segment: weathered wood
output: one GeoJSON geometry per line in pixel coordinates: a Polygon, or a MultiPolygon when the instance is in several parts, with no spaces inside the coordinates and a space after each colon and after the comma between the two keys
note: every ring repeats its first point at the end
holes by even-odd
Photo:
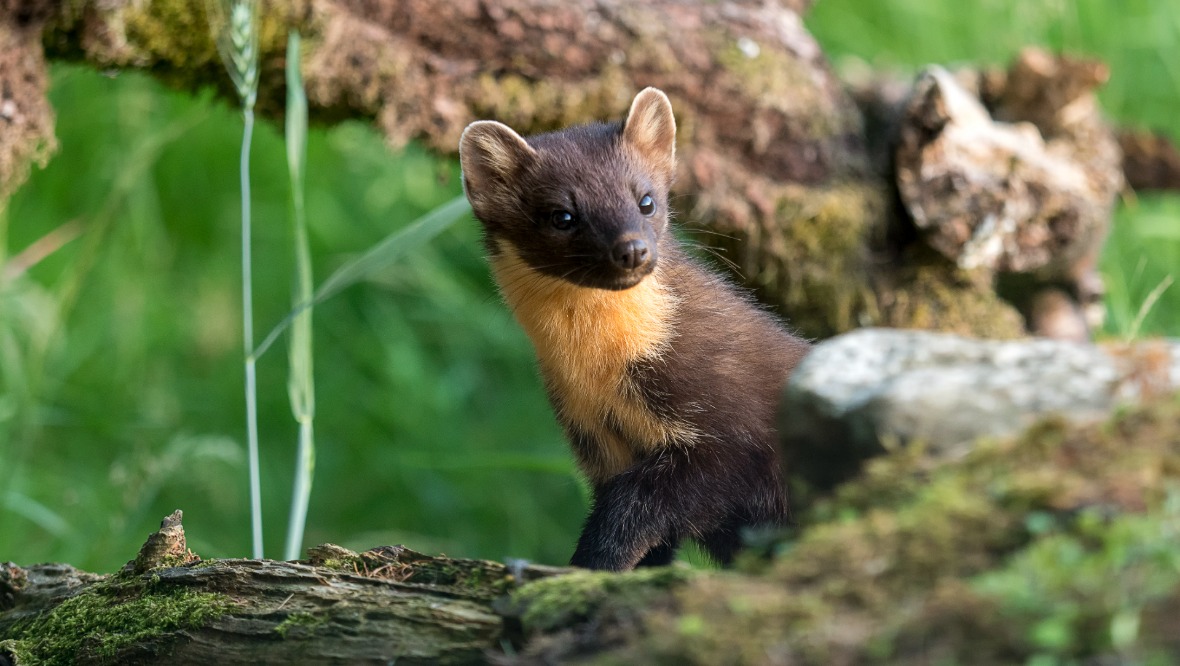
{"type": "Polygon", "coordinates": [[[1180,152],[1170,138],[1160,133],[1141,131],[1123,130],[1118,135],[1119,144],[1124,156],[1123,169],[1128,185],[1136,191],[1167,190],[1180,190],[1180,152]]]}
{"type": "Polygon", "coordinates": [[[1003,273],[1028,276],[1012,299],[1022,306],[1035,332],[1085,339],[1088,329],[1101,321],[1085,321],[1082,307],[1069,308],[1068,299],[1085,307],[1100,302],[1103,289],[1096,268],[1097,256],[1108,229],[1115,199],[1122,186],[1121,154],[1112,131],[1098,111],[1093,89],[1108,78],[1106,67],[1094,61],[1054,57],[1033,48],[1022,52],[1007,72],[960,72],[958,78],[938,67],[925,72],[918,81],[903,113],[896,158],[899,193],[924,241],[962,269],[992,280],[1003,273]],[[1053,299],[1039,294],[1046,288],[1052,289],[1053,299]]]}
{"type": "Polygon", "coordinates": [[[55,563],[22,568],[10,563],[0,566],[0,651],[18,664],[47,659],[61,663],[155,663],[163,657],[176,664],[399,663],[479,663],[507,637],[504,623],[491,604],[522,582],[568,570],[522,564],[514,570],[495,562],[429,557],[401,547],[384,547],[359,554],[331,545],[315,548],[309,561],[287,562],[227,559],[202,562],[185,548],[179,512],[168,518],[121,573],[101,577],[55,563]]]}
{"type": "MultiPolygon", "coordinates": [[[[1062,276],[1104,236],[1115,194],[1122,185],[1121,179],[1091,179],[1075,153],[1079,147],[1076,136],[1045,138],[1045,133],[1022,117],[1019,123],[996,121],[978,98],[978,92],[969,90],[944,69],[934,67],[920,77],[905,113],[897,157],[899,190],[917,228],[924,233],[930,245],[964,269],[1020,273],[1047,272],[1062,276]]],[[[1085,140],[1105,140],[1104,163],[1093,169],[1101,174],[1118,173],[1113,167],[1120,156],[1110,133],[1091,132],[1085,140]]],[[[1097,112],[1090,110],[1087,119],[1093,119],[1097,112]]]]}
{"type": "MultiPolygon", "coordinates": [[[[284,43],[289,27],[304,33],[303,71],[313,115],[326,122],[347,117],[371,117],[394,146],[416,138],[444,154],[454,154],[460,132],[473,119],[496,118],[525,133],[621,116],[635,90],[654,84],[672,98],[680,129],[677,207],[684,225],[704,230],[703,243],[718,248],[746,280],[805,334],[819,336],[871,324],[948,330],[997,337],[1017,337],[1029,330],[1016,308],[1041,332],[1084,330],[1102,289],[1091,268],[1121,177],[1117,144],[1097,112],[1092,91],[1106,76],[1101,64],[1027,51],[1008,72],[962,73],[985,108],[978,124],[1027,147],[976,152],[975,176],[945,163],[932,178],[908,176],[936,166],[931,157],[945,141],[932,97],[946,86],[900,86],[900,104],[859,105],[836,78],[798,14],[807,2],[684,3],[673,0],[581,0],[569,3],[528,0],[433,2],[426,0],[263,0],[260,15],[260,113],[282,114],[284,43]],[[1055,288],[1067,298],[1067,307],[1038,293],[1055,288]],[[954,174],[974,184],[975,195],[965,197],[954,174]],[[1012,270],[1033,280],[1003,281],[1012,270]],[[892,205],[898,192],[897,175],[906,207],[892,205]],[[901,142],[897,165],[891,148],[901,142]]],[[[208,25],[205,2],[93,0],[59,4],[38,0],[7,0],[12,10],[0,33],[18,37],[9,60],[27,64],[26,100],[13,107],[30,120],[0,150],[0,187],[15,187],[31,155],[44,156],[53,118],[43,98],[43,59],[36,34],[53,57],[82,59],[104,69],[141,68],[184,90],[210,84],[229,89],[208,25]]]]}
{"type": "Polygon", "coordinates": [[[50,0],[30,1],[0,0],[0,209],[8,198],[25,180],[32,164],[44,166],[56,146],[54,134],[54,114],[46,96],[48,81],[43,53],[40,47],[41,29],[44,21],[51,13],[53,4],[50,0]]]}

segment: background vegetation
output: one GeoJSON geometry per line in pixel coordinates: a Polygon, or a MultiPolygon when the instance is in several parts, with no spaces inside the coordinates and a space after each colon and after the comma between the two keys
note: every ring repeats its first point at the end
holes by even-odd
{"type": "MultiPolygon", "coordinates": [[[[242,556],[249,552],[240,341],[237,162],[240,116],[222,100],[173,93],[137,73],[106,74],[58,64],[51,92],[62,150],[0,212],[0,561],[66,561],[91,570],[110,570],[129,558],[163,515],[184,508],[191,547],[204,556],[242,556]],[[29,246],[57,249],[24,271],[29,246]]],[[[530,348],[493,292],[473,220],[462,220],[430,245],[382,274],[319,305],[315,313],[318,461],[305,544],[329,541],[356,548],[400,542],[421,550],[490,558],[523,557],[557,564],[568,558],[585,507],[584,495],[536,377],[530,348]]],[[[820,0],[806,21],[839,69],[870,65],[907,75],[926,62],[1004,63],[1026,43],[1094,55],[1110,63],[1113,77],[1101,95],[1105,110],[1120,124],[1158,128],[1180,141],[1180,8],[1167,0],[976,0],[933,4],[922,0],[820,0]]],[[[351,122],[309,136],[307,210],[315,274],[321,278],[395,229],[461,192],[456,165],[413,148],[392,156],[374,131],[351,122]]],[[[1101,267],[1108,283],[1108,336],[1127,336],[1151,293],[1180,267],[1180,197],[1130,196],[1121,205],[1101,267]]],[[[287,312],[293,276],[285,157],[280,128],[262,123],[254,139],[255,324],[262,333],[287,312]]],[[[267,555],[280,553],[294,459],[295,427],[286,398],[286,356],[280,347],[258,363],[267,555]]],[[[1180,335],[1180,286],[1166,288],[1139,325],[1138,335],[1180,335]]]]}

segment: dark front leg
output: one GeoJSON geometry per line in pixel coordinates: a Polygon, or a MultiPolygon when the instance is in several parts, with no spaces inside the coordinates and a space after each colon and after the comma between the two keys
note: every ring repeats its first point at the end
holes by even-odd
{"type": "Polygon", "coordinates": [[[740,529],[744,522],[735,518],[725,525],[709,533],[702,535],[698,541],[705,550],[719,565],[726,566],[732,564],[735,557],[742,546],[742,542],[740,529]]]}
{"type": "Polygon", "coordinates": [[[676,554],[678,543],[665,541],[652,549],[637,563],[636,567],[647,567],[666,566],[672,563],[676,554]]]}
{"type": "Polygon", "coordinates": [[[666,542],[660,542],[649,550],[634,565],[626,566],[610,564],[612,561],[631,562],[634,558],[635,551],[624,546],[613,548],[607,543],[605,548],[598,548],[604,544],[594,542],[600,541],[601,534],[588,534],[584,529],[578,548],[571,560],[571,565],[591,569],[624,571],[632,568],[666,566],[674,561],[678,544],[666,542]]]}
{"type": "Polygon", "coordinates": [[[598,570],[623,571],[634,569],[649,553],[656,552],[654,557],[671,559],[672,549],[660,549],[671,540],[666,537],[671,518],[655,504],[651,488],[641,487],[642,475],[630,470],[595,488],[594,505],[586,520],[576,548],[570,562],[572,566],[598,570]]]}
{"type": "Polygon", "coordinates": [[[578,567],[619,571],[629,570],[637,566],[670,563],[678,540],[683,537],[700,538],[711,555],[722,563],[729,563],[740,546],[741,528],[785,522],[785,504],[774,453],[764,453],[752,447],[697,445],[689,448],[668,447],[596,487],[594,503],[570,563],[578,567]]]}

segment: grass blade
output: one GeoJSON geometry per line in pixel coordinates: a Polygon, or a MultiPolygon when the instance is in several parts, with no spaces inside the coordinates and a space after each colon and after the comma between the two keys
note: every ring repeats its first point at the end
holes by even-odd
{"type": "Polygon", "coordinates": [[[1142,303],[1137,313],[1135,318],[1131,324],[1126,337],[1130,340],[1134,340],[1138,338],[1140,330],[1144,321],[1164,292],[1172,285],[1173,279],[1171,275],[1166,275],[1162,281],[1148,294],[1142,303]]]}
{"type": "Polygon", "coordinates": [[[253,345],[251,237],[249,155],[254,119],[252,107],[243,111],[244,125],[240,166],[241,174],[242,208],[241,238],[242,260],[243,348],[245,352],[245,394],[247,414],[248,460],[251,503],[252,553],[255,559],[263,558],[263,545],[258,434],[256,363],[256,357],[250,353],[253,345]]]}
{"type": "Polygon", "coordinates": [[[59,514],[43,504],[15,491],[9,491],[3,498],[2,504],[4,509],[29,520],[47,532],[58,538],[65,538],[72,531],[69,523],[59,514]]]}
{"type": "MultiPolygon", "coordinates": [[[[288,390],[292,413],[299,426],[296,467],[284,559],[293,560],[299,558],[314,474],[315,456],[313,426],[315,406],[312,329],[312,306],[300,310],[293,320],[289,348],[289,373],[288,390]]],[[[304,172],[307,130],[307,103],[300,70],[300,34],[292,30],[288,36],[286,78],[287,92],[286,139],[291,190],[291,210],[295,245],[296,287],[293,297],[293,305],[311,301],[313,294],[313,282],[304,203],[304,172]]]]}
{"type": "Polygon", "coordinates": [[[251,215],[249,164],[258,78],[258,24],[256,0],[209,0],[210,28],[214,35],[224,65],[235,85],[243,106],[244,125],[240,157],[241,201],[241,250],[243,329],[245,378],[245,396],[247,416],[247,440],[251,505],[252,551],[254,559],[263,558],[263,544],[258,436],[256,358],[252,352],[254,345],[252,309],[251,215]]]}
{"type": "Polygon", "coordinates": [[[301,312],[322,302],[347,287],[386,268],[402,256],[425,245],[471,210],[465,196],[461,195],[436,208],[407,226],[392,233],[368,251],[337,269],[316,291],[311,299],[300,304],[275,326],[254,352],[254,358],[260,357],[286,329],[301,312]]]}

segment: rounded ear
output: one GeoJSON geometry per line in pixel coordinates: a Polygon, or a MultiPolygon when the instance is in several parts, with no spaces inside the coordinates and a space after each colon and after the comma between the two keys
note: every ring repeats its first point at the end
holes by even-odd
{"type": "Polygon", "coordinates": [[[491,121],[477,121],[470,124],[461,135],[459,149],[464,188],[470,198],[473,194],[483,194],[496,184],[509,182],[522,167],[527,165],[537,154],[520,135],[502,123],[491,121]]]}
{"type": "Polygon", "coordinates": [[[675,140],[676,126],[670,101],[662,91],[653,87],[647,87],[634,98],[624,126],[623,135],[625,140],[631,144],[654,166],[663,170],[671,178],[675,168],[675,140]]]}

